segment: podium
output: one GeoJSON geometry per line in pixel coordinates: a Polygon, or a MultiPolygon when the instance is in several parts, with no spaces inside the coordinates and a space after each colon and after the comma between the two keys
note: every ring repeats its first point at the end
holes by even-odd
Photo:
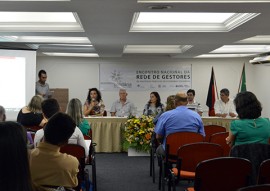
{"type": "Polygon", "coordinates": [[[54,88],[50,89],[50,90],[52,94],[52,98],[55,98],[58,102],[62,112],[66,112],[67,105],[69,100],[69,89],[65,88],[54,88]]]}

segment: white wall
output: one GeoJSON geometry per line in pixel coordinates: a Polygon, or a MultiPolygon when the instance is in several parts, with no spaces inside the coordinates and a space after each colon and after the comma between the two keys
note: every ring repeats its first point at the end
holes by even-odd
{"type": "MultiPolygon", "coordinates": [[[[267,74],[270,67],[260,67],[249,64],[247,59],[171,59],[149,58],[109,59],[72,58],[50,57],[37,57],[37,73],[40,69],[44,69],[47,71],[48,79],[47,81],[51,88],[69,88],[69,98],[78,98],[83,102],[85,101],[87,94],[89,88],[95,87],[99,88],[99,64],[104,63],[116,63],[120,64],[124,67],[128,64],[139,64],[143,68],[143,64],[153,64],[153,68],[157,64],[184,64],[182,65],[192,64],[192,87],[196,92],[196,100],[200,102],[206,114],[208,109],[205,104],[207,95],[211,72],[211,67],[214,66],[214,68],[218,90],[226,87],[231,91],[231,99],[236,95],[238,88],[243,65],[244,61],[246,64],[246,70],[247,86],[248,90],[253,92],[258,96],[264,107],[264,116],[270,116],[270,109],[266,108],[270,101],[265,94],[265,87],[267,87],[267,79],[269,82],[269,78],[267,74]],[[263,79],[263,83],[259,79],[263,79]]],[[[149,99],[149,95],[150,91],[144,92],[136,92],[130,91],[128,97],[130,99],[134,102],[140,112],[141,112],[144,106],[149,99]]],[[[102,96],[106,106],[106,109],[109,110],[113,101],[115,101],[118,97],[118,92],[111,92],[103,91],[102,96]]],[[[166,97],[169,95],[174,94],[181,90],[177,89],[175,91],[159,92],[163,103],[165,103],[166,97]]]]}

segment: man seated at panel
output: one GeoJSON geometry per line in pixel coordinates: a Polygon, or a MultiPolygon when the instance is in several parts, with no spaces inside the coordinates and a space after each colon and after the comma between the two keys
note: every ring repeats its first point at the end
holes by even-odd
{"type": "Polygon", "coordinates": [[[178,132],[193,132],[198,133],[204,136],[205,136],[205,133],[203,123],[201,118],[199,114],[193,111],[189,110],[186,106],[188,101],[187,102],[187,97],[186,93],[182,92],[180,92],[176,94],[175,99],[175,104],[176,108],[172,110],[166,112],[162,114],[159,118],[155,128],[156,138],[161,142],[163,140],[163,144],[158,147],[156,152],[159,155],[165,156],[165,148],[166,140],[162,139],[166,138],[167,135],[178,132]]]}
{"type": "Polygon", "coordinates": [[[6,113],[4,107],[0,105],[0,122],[3,121],[7,120],[6,119],[6,113]]]}
{"type": "Polygon", "coordinates": [[[63,186],[69,188],[77,187],[78,183],[77,175],[79,171],[79,164],[78,159],[70,155],[66,154],[60,152],[60,147],[68,143],[68,141],[75,129],[76,125],[72,118],[66,114],[59,112],[52,116],[49,120],[44,130],[44,140],[38,144],[37,148],[32,150],[30,156],[30,168],[33,182],[38,186],[42,187],[42,188],[58,186],[63,186]]]}
{"type": "Polygon", "coordinates": [[[236,112],[234,103],[233,102],[229,97],[229,90],[227,88],[223,88],[225,89],[220,90],[220,94],[221,100],[217,100],[215,103],[214,110],[215,108],[215,115],[219,117],[225,117],[229,116],[231,117],[235,117],[237,116],[237,112],[236,112]]]}
{"type": "Polygon", "coordinates": [[[187,92],[187,97],[188,101],[187,108],[196,112],[201,116],[202,116],[203,111],[201,106],[200,103],[199,103],[194,100],[195,94],[195,90],[191,89],[190,88],[187,92]]]}
{"type": "Polygon", "coordinates": [[[110,112],[112,117],[113,116],[122,117],[126,116],[135,115],[136,111],[134,104],[129,100],[127,99],[127,95],[128,95],[125,89],[120,89],[119,91],[119,95],[120,99],[117,100],[113,103],[110,112]]]}
{"type": "MultiPolygon", "coordinates": [[[[56,99],[52,98],[50,98],[48,99],[43,101],[41,106],[42,108],[42,112],[44,117],[48,120],[56,113],[60,111],[60,107],[56,99]]],[[[89,150],[89,149],[86,145],[86,143],[84,139],[84,137],[80,129],[76,126],[74,132],[70,138],[69,139],[68,143],[71,144],[77,144],[82,146],[85,150],[85,156],[88,156],[89,150]]],[[[38,144],[38,143],[42,141],[44,136],[44,128],[39,130],[35,133],[34,143],[35,148],[38,144]]]]}

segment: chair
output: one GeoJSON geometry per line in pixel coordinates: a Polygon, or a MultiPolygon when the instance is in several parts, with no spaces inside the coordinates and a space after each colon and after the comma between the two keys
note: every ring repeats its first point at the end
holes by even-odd
{"type": "Polygon", "coordinates": [[[261,164],[259,168],[258,180],[258,184],[270,184],[270,159],[266,159],[268,160],[264,160],[261,164]]]}
{"type": "Polygon", "coordinates": [[[268,144],[257,143],[253,143],[251,144],[245,144],[233,146],[230,153],[230,156],[235,157],[239,157],[247,159],[251,162],[252,166],[252,174],[250,182],[250,185],[255,185],[257,182],[258,173],[259,169],[260,166],[263,161],[270,158],[270,145],[268,144]]]}
{"type": "MultiPolygon", "coordinates": [[[[178,148],[183,145],[185,144],[198,142],[202,142],[204,141],[204,137],[201,134],[192,132],[176,132],[178,133],[173,133],[168,135],[166,138],[166,143],[165,154],[166,152],[165,160],[161,161],[163,160],[159,159],[159,167],[160,165],[159,173],[159,190],[161,187],[161,179],[164,181],[165,178],[169,175],[167,170],[173,163],[176,164],[177,160],[177,156],[178,148]]],[[[163,191],[164,189],[164,183],[162,187],[163,191]]]]}
{"type": "Polygon", "coordinates": [[[248,185],[248,181],[251,174],[252,165],[247,159],[231,157],[221,157],[219,158],[211,159],[203,161],[199,163],[196,169],[196,173],[194,183],[194,187],[187,188],[187,191],[195,191],[193,190],[200,191],[234,191],[240,188],[248,185]]]}
{"type": "Polygon", "coordinates": [[[238,191],[269,191],[270,189],[270,184],[262,184],[264,185],[259,185],[244,187],[237,190],[238,191]]]}
{"type": "Polygon", "coordinates": [[[38,126],[24,126],[24,129],[25,127],[27,131],[30,131],[35,132],[43,128],[44,127],[38,126]]]}
{"type": "Polygon", "coordinates": [[[220,133],[216,133],[212,135],[211,136],[209,142],[212,143],[218,144],[222,146],[221,147],[223,148],[223,156],[225,157],[229,156],[231,148],[228,144],[227,144],[225,139],[229,136],[229,132],[218,132],[220,133]]]}
{"type": "Polygon", "coordinates": [[[215,125],[206,125],[205,127],[204,125],[205,135],[205,142],[209,142],[210,140],[211,135],[215,134],[216,133],[222,132],[226,132],[226,128],[221,126],[215,125]]]}
{"type": "Polygon", "coordinates": [[[169,187],[171,182],[173,185],[174,190],[175,190],[175,186],[174,184],[182,179],[193,180],[194,180],[195,176],[195,173],[197,165],[202,161],[223,156],[223,150],[220,145],[216,144],[203,142],[198,142],[200,143],[194,143],[188,144],[181,146],[178,150],[178,154],[177,165],[176,167],[171,169],[172,174],[171,172],[172,177],[169,180],[168,185],[169,187]]]}
{"type": "Polygon", "coordinates": [[[78,159],[80,165],[79,166],[79,172],[77,176],[78,178],[78,185],[75,189],[76,191],[80,191],[81,187],[81,182],[84,181],[85,176],[84,178],[85,161],[86,155],[85,157],[85,152],[84,147],[81,146],[76,144],[66,144],[60,148],[60,152],[65,153],[66,153],[75,157],[78,159]]]}
{"type": "Polygon", "coordinates": [[[150,157],[150,176],[152,176],[153,182],[154,184],[155,182],[155,162],[156,150],[158,146],[159,145],[157,139],[156,140],[156,135],[157,134],[153,133],[151,139],[150,157]]]}

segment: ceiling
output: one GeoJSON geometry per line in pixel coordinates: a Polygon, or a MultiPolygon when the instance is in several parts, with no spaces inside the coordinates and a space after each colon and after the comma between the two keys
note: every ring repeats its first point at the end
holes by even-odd
{"type": "MultiPolygon", "coordinates": [[[[154,54],[154,56],[177,58],[192,58],[199,55],[208,53],[224,45],[233,45],[238,41],[258,35],[270,35],[270,26],[269,22],[270,14],[270,3],[165,3],[172,8],[166,10],[152,9],[148,6],[159,5],[162,3],[138,3],[137,0],[75,0],[58,2],[12,1],[6,1],[0,0],[0,11],[39,12],[76,12],[84,29],[85,32],[0,32],[0,36],[45,36],[88,37],[93,46],[92,48],[86,47],[67,47],[62,45],[54,46],[48,45],[41,43],[37,51],[39,56],[44,52],[82,52],[86,53],[91,52],[97,52],[100,58],[109,57],[129,57],[140,56],[142,57],[153,56],[153,53],[143,54],[123,54],[123,49],[125,45],[193,45],[193,47],[183,53],[176,53],[170,54],[166,53],[154,54]],[[229,32],[129,32],[134,14],[136,12],[219,12],[254,13],[261,13],[261,14],[229,32]]],[[[9,49],[32,49],[25,45],[30,43],[0,42],[0,48],[9,49]]],[[[262,44],[270,44],[270,42],[262,44]]]]}

